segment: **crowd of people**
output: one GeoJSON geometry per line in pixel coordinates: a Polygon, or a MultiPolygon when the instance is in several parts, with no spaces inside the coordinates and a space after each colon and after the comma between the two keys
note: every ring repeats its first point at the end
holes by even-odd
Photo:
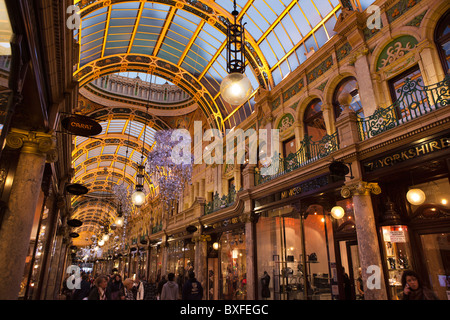
{"type": "Polygon", "coordinates": [[[200,282],[198,282],[193,271],[190,271],[188,280],[181,286],[175,281],[175,273],[169,273],[166,278],[164,275],[159,282],[147,281],[144,277],[127,278],[123,281],[121,276],[115,269],[111,275],[97,275],[94,277],[88,273],[81,273],[81,282],[78,288],[70,290],[64,280],[62,294],[69,300],[181,300],[202,300],[203,296],[203,288],[200,282]]]}
{"type": "MultiPolygon", "coordinates": [[[[64,284],[62,294],[65,295],[67,300],[181,300],[203,300],[203,288],[201,284],[195,277],[195,273],[190,270],[188,280],[181,286],[176,282],[174,273],[168,273],[167,278],[163,275],[158,283],[152,281],[148,282],[143,278],[136,277],[135,279],[127,278],[122,281],[121,275],[115,271],[112,275],[98,275],[94,278],[90,274],[82,273],[80,286],[76,289],[70,290],[64,284]]],[[[409,270],[405,270],[402,277],[402,283],[403,291],[399,299],[404,300],[438,300],[436,294],[431,290],[424,286],[419,276],[416,272],[409,270]]],[[[364,296],[363,288],[358,286],[358,290],[364,296]]]]}

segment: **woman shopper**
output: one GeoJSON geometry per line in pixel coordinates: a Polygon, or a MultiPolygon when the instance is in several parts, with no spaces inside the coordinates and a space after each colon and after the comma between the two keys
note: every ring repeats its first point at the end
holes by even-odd
{"type": "Polygon", "coordinates": [[[124,291],[124,295],[122,298],[122,300],[135,300],[132,289],[134,284],[133,280],[129,278],[128,278],[123,281],[124,291]]]}
{"type": "Polygon", "coordinates": [[[403,272],[401,281],[403,289],[403,300],[438,300],[437,296],[433,291],[423,285],[421,280],[418,274],[411,270],[407,270],[403,272]]]}
{"type": "Polygon", "coordinates": [[[108,284],[108,279],[105,275],[101,275],[96,278],[94,283],[95,285],[92,289],[89,295],[88,300],[107,300],[106,293],[106,288],[108,284]]]}
{"type": "Polygon", "coordinates": [[[110,292],[111,300],[121,300],[121,298],[123,290],[123,285],[121,276],[119,274],[115,274],[113,278],[112,279],[110,286],[110,292]]]}

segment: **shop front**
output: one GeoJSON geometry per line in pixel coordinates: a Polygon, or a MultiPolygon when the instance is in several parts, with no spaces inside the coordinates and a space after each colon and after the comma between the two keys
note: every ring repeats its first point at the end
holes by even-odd
{"type": "Polygon", "coordinates": [[[257,299],[280,300],[332,300],[341,298],[343,288],[339,284],[339,280],[345,277],[337,275],[343,269],[336,257],[340,250],[335,250],[334,229],[345,219],[349,219],[347,215],[338,219],[334,218],[331,214],[331,209],[336,206],[338,201],[342,201],[339,191],[343,181],[336,181],[329,175],[323,175],[299,184],[287,190],[256,200],[255,205],[255,211],[259,218],[256,224],[256,270],[258,279],[257,288],[257,299]]]}
{"type": "Polygon", "coordinates": [[[203,230],[203,238],[207,243],[207,264],[206,295],[206,299],[211,300],[247,300],[247,272],[246,239],[244,223],[237,218],[231,218],[213,224],[203,230]]]}
{"type": "Polygon", "coordinates": [[[149,249],[149,259],[148,280],[152,283],[156,283],[160,281],[161,279],[162,253],[162,249],[160,243],[155,240],[150,244],[149,249]]]}
{"type": "Polygon", "coordinates": [[[177,235],[177,240],[169,240],[166,247],[167,253],[167,268],[165,274],[174,273],[175,275],[175,280],[179,287],[181,295],[181,290],[184,284],[188,279],[189,271],[194,271],[195,253],[195,244],[192,240],[192,236],[177,235]]]}
{"type": "Polygon", "coordinates": [[[378,182],[383,192],[372,202],[378,223],[380,250],[383,254],[384,270],[389,299],[402,299],[403,288],[401,282],[402,275],[405,270],[412,270],[418,273],[425,286],[433,290],[440,300],[450,300],[450,160],[450,132],[442,132],[413,142],[368,159],[362,160],[362,166],[366,180],[378,182]]]}

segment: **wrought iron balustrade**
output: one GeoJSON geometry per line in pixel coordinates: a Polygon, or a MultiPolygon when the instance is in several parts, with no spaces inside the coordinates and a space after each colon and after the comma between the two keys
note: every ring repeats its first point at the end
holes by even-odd
{"type": "Polygon", "coordinates": [[[368,117],[358,119],[358,129],[361,141],[364,141],[389,130],[441,108],[448,106],[450,103],[450,75],[447,75],[443,81],[429,86],[422,86],[420,78],[416,80],[407,79],[405,83],[401,88],[397,90],[399,97],[392,105],[386,108],[381,108],[375,111],[374,114],[368,117]]]}
{"type": "Polygon", "coordinates": [[[162,231],[162,223],[153,227],[152,228],[152,234],[154,234],[160,231],[162,231]]]}
{"type": "Polygon", "coordinates": [[[307,165],[327,156],[333,152],[339,150],[339,142],[337,132],[331,135],[327,135],[319,141],[312,141],[312,137],[306,136],[302,142],[299,150],[295,153],[291,153],[285,158],[281,158],[280,154],[272,156],[272,164],[269,168],[259,169],[255,172],[255,184],[256,186],[272,180],[276,178],[299,168],[307,165]],[[273,163],[278,163],[278,166],[273,165],[273,163]]]}

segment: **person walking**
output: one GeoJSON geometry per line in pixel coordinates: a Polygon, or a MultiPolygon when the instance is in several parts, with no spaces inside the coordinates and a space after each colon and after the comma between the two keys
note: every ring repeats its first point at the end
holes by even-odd
{"type": "Polygon", "coordinates": [[[144,300],[145,288],[145,282],[143,278],[136,277],[134,281],[133,293],[135,298],[135,300],[144,300]]]}
{"type": "Polygon", "coordinates": [[[113,300],[121,300],[121,298],[123,290],[123,285],[121,276],[119,274],[115,274],[111,280],[108,288],[109,288],[108,292],[109,290],[110,299],[113,300]]]}
{"type": "Polygon", "coordinates": [[[91,284],[89,281],[89,276],[85,273],[83,273],[81,277],[82,278],[79,289],[75,289],[72,299],[75,300],[86,300],[89,295],[91,288],[91,284]]]}
{"type": "Polygon", "coordinates": [[[195,278],[195,274],[193,271],[189,271],[188,279],[184,285],[183,287],[182,294],[182,299],[185,300],[202,300],[203,296],[203,288],[200,282],[195,278]]]}
{"type": "Polygon", "coordinates": [[[92,288],[88,297],[88,300],[107,300],[106,293],[106,288],[108,284],[108,278],[103,275],[99,275],[95,280],[94,285],[96,285],[92,288]]]}
{"type": "Polygon", "coordinates": [[[424,286],[418,274],[411,270],[405,270],[402,275],[401,281],[403,289],[403,295],[402,300],[439,300],[435,293],[430,289],[424,286]]]}
{"type": "Polygon", "coordinates": [[[152,280],[154,280],[153,276],[147,284],[146,282],[144,293],[144,300],[156,300],[157,298],[157,288],[156,283],[152,280]]]}
{"type": "Polygon", "coordinates": [[[179,296],[178,288],[178,284],[174,281],[175,275],[174,273],[169,273],[168,276],[168,281],[163,285],[161,295],[161,300],[178,300],[179,296]]]}
{"type": "Polygon", "coordinates": [[[167,281],[165,276],[164,274],[161,278],[161,279],[158,284],[157,289],[157,300],[160,300],[162,291],[162,289],[164,285],[167,281]]]}

